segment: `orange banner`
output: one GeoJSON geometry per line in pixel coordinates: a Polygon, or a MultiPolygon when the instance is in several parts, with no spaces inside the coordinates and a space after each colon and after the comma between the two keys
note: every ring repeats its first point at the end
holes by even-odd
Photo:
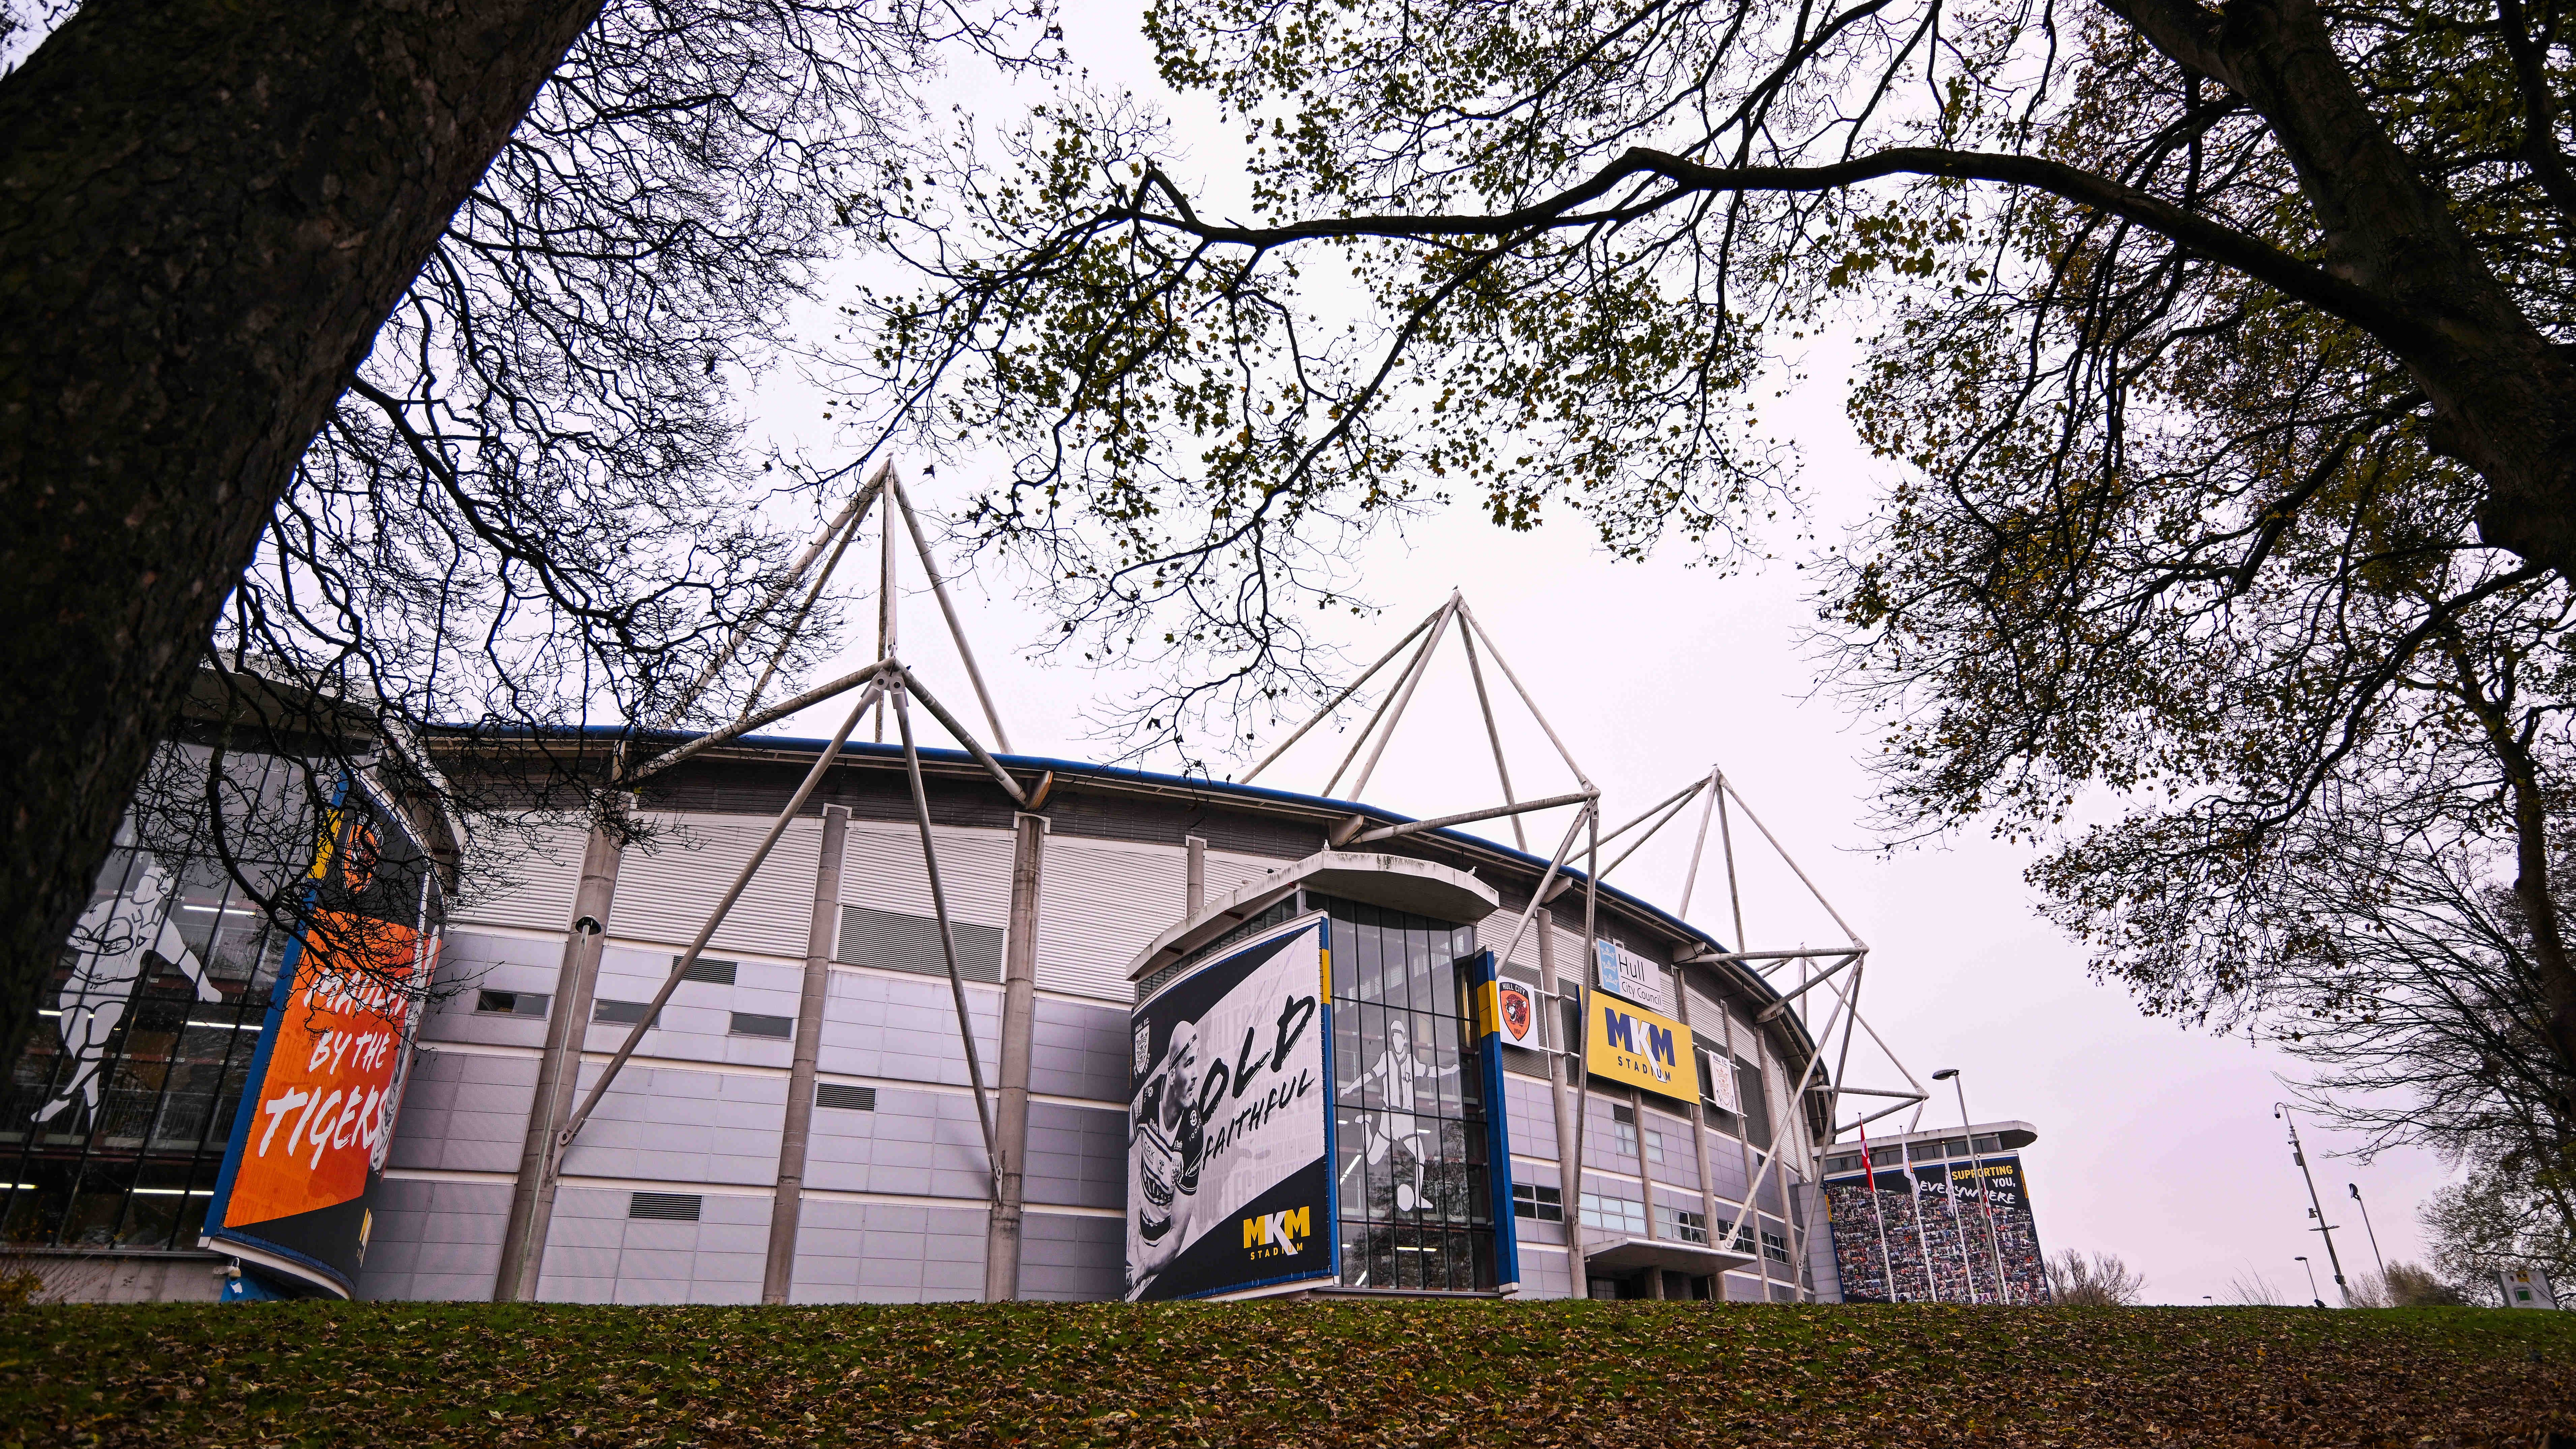
{"type": "Polygon", "coordinates": [[[309,929],[263,1081],[253,1084],[260,1097],[243,1105],[252,1118],[221,1226],[239,1228],[356,1200],[366,1192],[372,1168],[382,1161],[408,1012],[414,996],[406,984],[433,964],[422,960],[418,933],[410,926],[335,912],[318,912],[309,929]]]}

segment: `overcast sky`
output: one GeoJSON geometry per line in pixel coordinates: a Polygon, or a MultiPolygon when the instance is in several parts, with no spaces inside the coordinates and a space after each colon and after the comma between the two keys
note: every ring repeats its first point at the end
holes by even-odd
{"type": "MultiPolygon", "coordinates": [[[[2296,1254],[2310,1254],[2333,1302],[2302,1182],[2271,1109],[2293,1064],[2274,1053],[2141,1017],[2123,992],[2090,981],[2080,951],[2037,917],[2021,873],[2030,856],[1972,834],[1929,848],[1881,853],[1868,829],[1871,735],[1832,698],[1813,695],[1815,668],[1797,638],[1815,619],[1796,560],[1813,547],[1784,523],[1769,541],[1779,561],[1733,577],[1688,567],[1680,550],[1641,565],[1610,562],[1577,518],[1514,536],[1459,508],[1382,539],[1358,562],[1363,594],[1387,609],[1380,619],[1343,619],[1337,641],[1362,664],[1460,588],[1603,795],[1613,824],[1719,765],[1870,948],[1861,1012],[1920,1078],[1958,1066],[1977,1120],[2027,1119],[2040,1135],[2025,1156],[2043,1243],[2116,1253],[2145,1274],[2157,1302],[2230,1301],[2232,1280],[2260,1276],[2293,1303],[2308,1291],[2296,1254]]],[[[1086,735],[1085,710],[1140,683],[1027,656],[1049,630],[1046,615],[977,575],[961,583],[961,605],[1015,745],[1021,752],[1097,758],[1109,747],[1086,735]]],[[[1426,680],[1367,793],[1369,801],[1422,816],[1479,808],[1499,799],[1462,659],[1451,642],[1426,680]]],[[[1777,423],[1796,451],[1816,537],[1833,539],[1892,474],[1857,445],[1842,415],[1839,359],[1828,342],[1777,423]]],[[[2373,1252],[2345,1185],[2360,1184],[2388,1259],[2421,1258],[2415,1206],[2447,1174],[2429,1154],[2390,1154],[2367,1166],[2329,1155],[2337,1140],[2315,1131],[2311,1156],[2347,1269],[2368,1269],[2373,1252]]],[[[1067,45],[1096,78],[1163,101],[1200,141],[1186,168],[1224,196],[1227,134],[1203,107],[1164,94],[1137,39],[1134,6],[1070,6],[1067,45]]],[[[1735,830],[1748,949],[1832,943],[1839,932],[1740,818],[1735,830]]],[[[1695,806],[1610,879],[1670,909],[1678,905],[1698,814],[1695,806]]],[[[826,445],[820,399],[781,375],[765,387],[757,428],[780,439],[826,445]]],[[[1572,783],[1527,715],[1512,707],[1504,720],[1515,785],[1526,799],[1572,783]]],[[[906,601],[905,650],[930,681],[957,680],[929,597],[906,601]]],[[[1350,737],[1318,732],[1260,783],[1319,791],[1350,737]]],[[[944,96],[997,120],[1044,96],[959,75],[944,96]]],[[[1689,917],[1724,940],[1734,935],[1713,838],[1689,917]]],[[[914,492],[935,508],[985,480],[952,464],[914,492]]],[[[1543,855],[1563,829],[1562,816],[1532,818],[1531,845],[1543,855]]],[[[1925,1127],[1956,1124],[1956,1099],[1939,1095],[1923,1110],[1925,1127]]],[[[1901,1085],[1888,1068],[1855,1061],[1854,1086],[1901,1085]]],[[[806,719],[797,732],[826,734],[834,721],[806,719]]]]}

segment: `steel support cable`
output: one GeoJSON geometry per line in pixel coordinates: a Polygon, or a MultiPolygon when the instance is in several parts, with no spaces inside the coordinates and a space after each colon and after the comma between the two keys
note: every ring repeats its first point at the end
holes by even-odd
{"type": "MultiPolygon", "coordinates": [[[[556,1175],[569,1146],[652,1026],[688,970],[693,966],[739,897],[833,764],[862,715],[885,689],[881,684],[872,684],[863,694],[722,897],[685,952],[676,962],[640,1020],[635,1023],[597,1082],[585,1096],[556,1142],[548,1175],[556,1175]]],[[[574,1023],[574,1031],[586,1030],[587,1023],[574,1023]]]]}
{"type": "Polygon", "coordinates": [[[904,685],[899,681],[890,692],[922,845],[924,863],[960,1033],[988,1165],[988,1198],[998,1206],[1000,1199],[1000,1163],[996,1153],[993,1121],[963,986],[951,920],[945,902],[944,889],[936,855],[931,816],[906,703],[904,685]]]}
{"type": "Polygon", "coordinates": [[[786,626],[779,644],[745,699],[739,719],[748,719],[756,711],[759,699],[776,673],[830,581],[847,550],[856,539],[865,518],[865,511],[851,514],[831,552],[817,573],[811,587],[786,626]]]}
{"type": "Polygon", "coordinates": [[[947,590],[899,474],[889,474],[891,490],[954,641],[963,664],[1001,752],[1007,754],[1013,751],[947,590]]]}
{"type": "Polygon", "coordinates": [[[892,665],[892,660],[880,660],[864,668],[796,696],[718,730],[711,731],[657,757],[619,779],[620,788],[628,789],[698,754],[872,681],[892,665]]]}
{"type": "Polygon", "coordinates": [[[1314,728],[1328,717],[1407,647],[1447,608],[1445,604],[1420,622],[1356,679],[1336,695],[1248,770],[1238,783],[1247,784],[1314,728]]]}
{"type": "Polygon", "coordinates": [[[845,526],[845,520],[864,514],[893,467],[888,459],[844,507],[843,514],[826,524],[791,565],[787,573],[763,598],[731,634],[725,644],[657,723],[656,728],[667,728],[676,723],[746,642],[753,627],[793,588],[833,536],[845,526]]]}
{"type": "MultiPolygon", "coordinates": [[[[1459,607],[1454,596],[1432,616],[1429,622],[1430,633],[1409,663],[1395,690],[1382,701],[1324,787],[1322,795],[1331,798],[1341,779],[1384,724],[1389,735],[1396,721],[1390,715],[1399,718],[1444,632],[1450,615],[1459,607]]],[[[1367,770],[1363,770],[1359,786],[1364,787],[1366,775],[1375,765],[1378,754],[1372,753],[1367,770]]],[[[1383,751],[1384,737],[1378,737],[1379,752],[1383,751]]]]}

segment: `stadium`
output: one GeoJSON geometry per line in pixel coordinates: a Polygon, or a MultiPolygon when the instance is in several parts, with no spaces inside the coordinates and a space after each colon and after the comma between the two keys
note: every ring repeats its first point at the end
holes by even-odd
{"type": "MultiPolygon", "coordinates": [[[[328,779],[314,751],[229,747],[241,679],[204,692],[169,748],[182,778],[220,767],[238,824],[227,852],[153,836],[142,798],[56,971],[52,1024],[13,1066],[0,1143],[13,1162],[0,1214],[10,1253],[60,1277],[79,1260],[78,1297],[298,1296],[643,1303],[1215,1298],[1290,1293],[1832,1301],[1843,1296],[1819,1153],[1853,1127],[1923,1105],[1925,1092],[1848,1084],[1865,944],[1749,952],[1601,879],[1691,804],[1735,895],[1728,803],[1761,827],[1718,771],[1605,832],[1595,790],[1457,594],[1246,774],[1247,782],[1390,663],[1412,651],[1322,794],[1012,754],[943,589],[940,601],[997,749],[987,750],[894,653],[889,609],[877,664],[709,732],[607,730],[389,741],[328,779]],[[1505,803],[1422,821],[1360,799],[1435,650],[1452,632],[1466,651],[1505,803]],[[605,780],[582,813],[522,809],[476,853],[421,780],[503,780],[539,757],[605,780]],[[1546,799],[1514,798],[1483,667],[1499,670],[1583,788],[1546,799]],[[1571,806],[1575,821],[1548,857],[1461,828],[1571,806]],[[822,702],[852,707],[828,741],[760,732],[822,702]],[[852,743],[860,718],[891,706],[901,743],[852,743]],[[914,705],[963,749],[916,747],[914,705]],[[244,903],[301,892],[294,919],[244,903]]],[[[807,550],[855,533],[864,493],[807,550]]]]}

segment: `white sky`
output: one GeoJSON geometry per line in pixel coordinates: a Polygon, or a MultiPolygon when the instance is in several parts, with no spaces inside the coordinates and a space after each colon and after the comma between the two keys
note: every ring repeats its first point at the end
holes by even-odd
{"type": "MultiPolygon", "coordinates": [[[[2091,982],[2078,949],[2035,916],[2020,874],[2029,855],[1971,834],[1931,849],[1879,855],[1867,830],[1870,736],[1830,697],[1809,698],[1815,671],[1794,640],[1814,620],[1795,561],[1808,549],[1784,522],[1768,540],[1782,561],[1732,578],[1685,568],[1680,550],[1642,565],[1612,563],[1568,516],[1533,535],[1508,535],[1462,507],[1379,541],[1359,561],[1362,592],[1388,610],[1379,620],[1342,619],[1338,641],[1362,665],[1459,587],[1603,794],[1614,825],[1718,763],[1872,949],[1861,1010],[1919,1076],[1959,1066],[1977,1120],[2028,1119],[2040,1134],[2025,1156],[2044,1245],[2116,1252],[2144,1275],[2157,1302],[2229,1301],[2231,1278],[2262,1276],[2290,1302],[2305,1298],[2299,1253],[2312,1254],[2333,1302],[2302,1184],[2272,1110],[2286,1058],[2142,1017],[2122,992],[2091,982]]],[[[1141,682],[1019,657],[1048,632],[1045,615],[967,578],[958,600],[1018,751],[1095,758],[1082,713],[1141,682]]],[[[1461,656],[1448,643],[1380,767],[1367,799],[1420,816],[1499,803],[1461,656]]],[[[1774,414],[1795,444],[1820,538],[1861,515],[1890,472],[1856,443],[1841,413],[1841,377],[1819,357],[1811,382],[1774,414]]],[[[2391,1154],[2368,1166],[2329,1156],[2335,1139],[2310,1131],[2311,1155],[2348,1270],[2370,1267],[2371,1248],[2344,1184],[2361,1184],[2388,1259],[2421,1258],[2414,1206],[2447,1175],[2427,1153],[2391,1154]]],[[[1736,841],[1750,948],[1832,943],[1839,934],[1739,817],[1736,841]]],[[[1197,123],[1213,113],[1163,93],[1137,34],[1133,4],[1071,6],[1065,21],[1074,62],[1197,123]]],[[[1697,804],[1611,880],[1670,909],[1678,903],[1697,804]]],[[[936,608],[924,592],[904,606],[906,655],[956,708],[972,701],[941,640],[936,608]]],[[[826,442],[819,398],[781,376],[764,390],[755,426],[781,439],[826,442]]],[[[1562,792],[1569,779],[1525,714],[1506,709],[1507,745],[1522,798],[1562,792]]],[[[1264,785],[1319,791],[1350,737],[1319,732],[1263,777],[1264,785]]],[[[1000,122],[1044,92],[998,88],[964,74],[942,96],[1000,122]]],[[[1723,940],[1733,936],[1712,840],[1690,917],[1723,940]]],[[[1226,128],[1194,123],[1189,171],[1223,196],[1226,128]]],[[[983,480],[954,465],[913,490],[926,508],[954,501],[983,480]]],[[[1563,814],[1532,818],[1531,846],[1544,855],[1565,827],[1563,814]]],[[[1956,1123],[1955,1098],[1928,1103],[1923,1126],[1956,1123]]],[[[1855,1056],[1854,1085],[1898,1085],[1855,1056]]],[[[786,728],[819,736],[838,721],[807,717],[786,728]]]]}

